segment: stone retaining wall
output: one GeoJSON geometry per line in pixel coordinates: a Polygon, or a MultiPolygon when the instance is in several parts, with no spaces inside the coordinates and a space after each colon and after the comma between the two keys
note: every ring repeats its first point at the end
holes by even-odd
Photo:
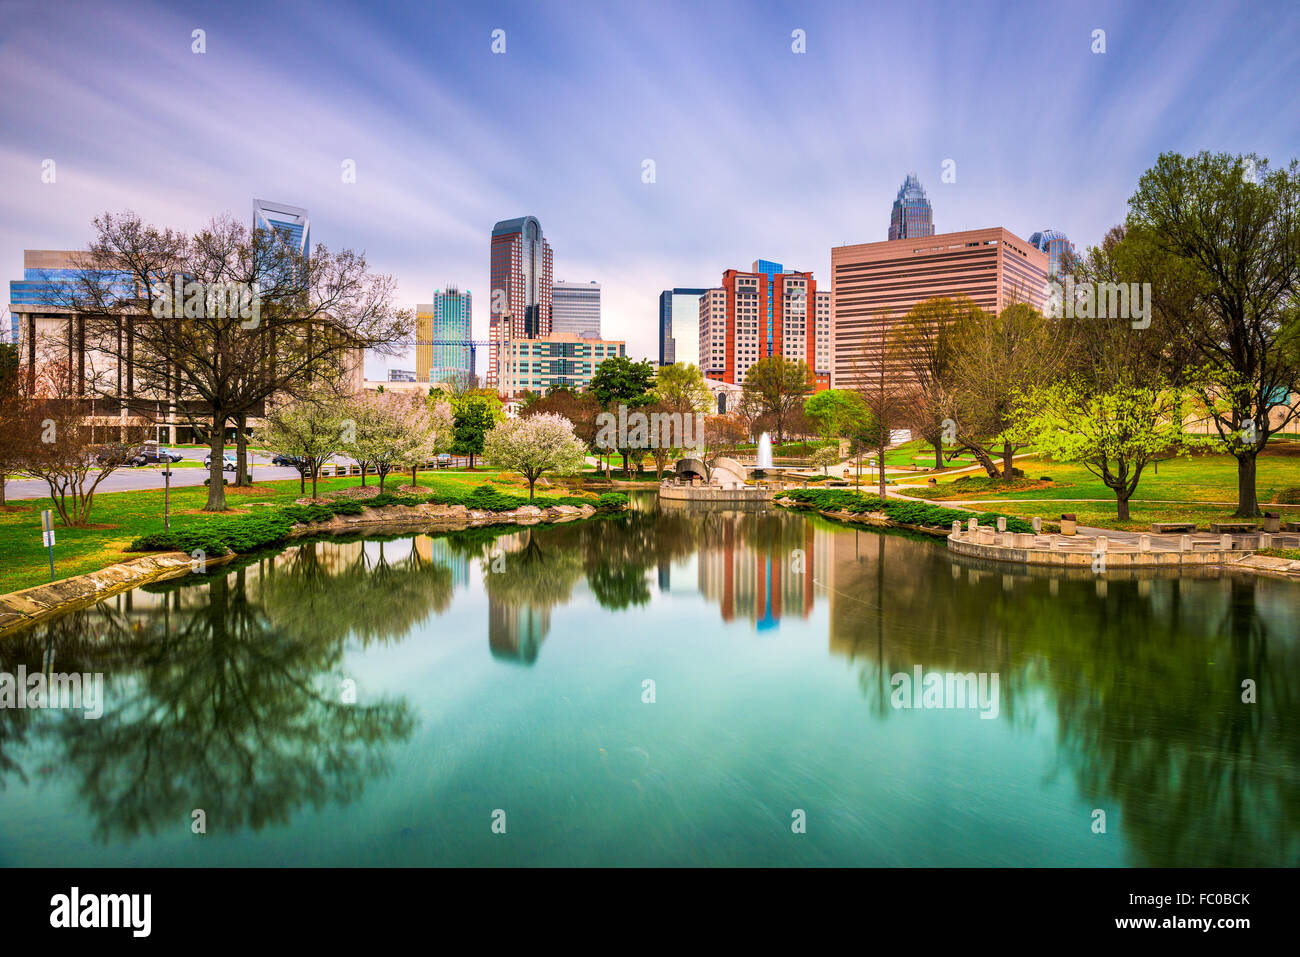
{"type": "MultiPolygon", "coordinates": [[[[182,576],[192,571],[192,557],[182,552],[163,552],[144,555],[97,571],[25,589],[0,596],[0,638],[45,619],[95,603],[116,594],[153,582],[182,576]]],[[[424,505],[410,506],[394,505],[368,509],[359,516],[336,515],[330,521],[295,525],[288,534],[290,540],[321,535],[340,535],[388,528],[415,531],[443,531],[502,524],[526,526],[567,522],[591,517],[596,511],[593,506],[554,506],[543,509],[531,505],[504,512],[472,511],[463,505],[424,505]]],[[[206,567],[218,566],[237,557],[233,554],[205,559],[206,567]]]]}

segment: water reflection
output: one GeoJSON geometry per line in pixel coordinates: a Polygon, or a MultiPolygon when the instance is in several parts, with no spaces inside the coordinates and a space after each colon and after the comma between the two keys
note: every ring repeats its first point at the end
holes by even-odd
{"type": "MultiPolygon", "coordinates": [[[[1087,805],[1115,810],[1129,863],[1171,865],[1294,863],[1300,858],[1299,593],[1292,583],[1232,576],[1187,578],[1157,574],[1067,575],[952,559],[940,542],[870,532],[769,508],[725,512],[655,505],[642,499],[629,515],[609,520],[348,542],[308,542],[242,566],[127,593],[0,645],[0,667],[106,673],[109,693],[104,718],[90,722],[71,712],[0,711],[0,789],[68,780],[99,841],[122,841],[174,827],[201,806],[214,826],[232,830],[290,822],[300,809],[357,803],[368,784],[391,774],[394,751],[416,730],[418,703],[372,691],[350,704],[342,696],[344,655],[407,648],[412,634],[437,642],[441,620],[462,604],[483,631],[473,639],[492,662],[535,667],[551,634],[559,611],[588,605],[600,609],[612,634],[623,616],[661,615],[675,627],[705,634],[723,626],[762,643],[779,634],[805,641],[806,656],[847,663],[853,670],[863,718],[884,735],[926,727],[890,706],[890,675],[920,666],[927,671],[999,674],[1001,727],[1027,739],[1048,728],[1054,752],[1044,781],[1067,780],[1087,805]],[[1242,681],[1255,682],[1257,704],[1242,703],[1242,681]]],[[[665,640],[721,689],[737,664],[699,652],[679,630],[665,640]]]]}

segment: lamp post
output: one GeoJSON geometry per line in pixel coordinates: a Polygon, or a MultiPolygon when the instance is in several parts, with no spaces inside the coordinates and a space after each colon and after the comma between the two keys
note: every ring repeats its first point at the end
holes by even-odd
{"type": "Polygon", "coordinates": [[[165,481],[164,514],[164,525],[166,530],[170,529],[169,518],[169,494],[171,470],[171,462],[169,458],[164,467],[163,473],[165,481]]]}
{"type": "Polygon", "coordinates": [[[52,515],[50,510],[44,510],[42,513],[43,543],[49,548],[50,574],[51,583],[55,580],[54,571],[54,564],[53,547],[55,543],[55,534],[52,521],[52,515]]]}

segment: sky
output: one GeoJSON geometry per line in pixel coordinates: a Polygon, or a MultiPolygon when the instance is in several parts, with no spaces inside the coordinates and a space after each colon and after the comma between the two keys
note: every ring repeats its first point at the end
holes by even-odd
{"type": "MultiPolygon", "coordinates": [[[[832,246],[885,239],[893,200],[907,172],[916,172],[931,198],[938,232],[1002,225],[1023,238],[1042,227],[1064,230],[1081,250],[1123,219],[1136,182],[1162,151],[1257,153],[1279,164],[1300,156],[1300,6],[1292,2],[1215,3],[799,2],[376,2],[80,2],[0,0],[0,280],[21,279],[23,250],[85,248],[97,214],[133,210],[151,222],[191,231],[223,213],[251,221],[254,197],[308,208],[313,244],[364,251],[371,269],[397,278],[397,306],[413,307],[449,284],[472,290],[474,337],[487,338],[490,228],[499,220],[536,215],[554,251],[554,278],[603,284],[603,334],[626,340],[632,358],[658,356],[657,295],[665,288],[718,286],[723,272],[764,258],[813,273],[827,289],[832,246]],[[504,31],[504,53],[492,52],[496,30],[504,31]],[[194,30],[202,30],[205,52],[195,53],[194,30]],[[54,183],[41,179],[53,159],[54,183]]],[[[369,358],[368,377],[415,362],[369,358]]]]}

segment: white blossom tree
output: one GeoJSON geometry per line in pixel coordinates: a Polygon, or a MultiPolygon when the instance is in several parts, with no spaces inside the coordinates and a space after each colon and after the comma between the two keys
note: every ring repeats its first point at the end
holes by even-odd
{"type": "Polygon", "coordinates": [[[407,467],[414,469],[430,457],[430,449],[449,440],[451,427],[426,403],[426,397],[419,394],[386,392],[361,395],[349,404],[344,422],[348,440],[343,449],[356,460],[368,462],[380,480],[380,492],[383,493],[387,475],[395,469],[407,467]]]}
{"type": "Polygon", "coordinates": [[[257,441],[272,451],[295,459],[300,476],[300,489],[305,490],[305,479],[309,474],[312,479],[312,499],[316,498],[318,480],[321,468],[343,446],[344,434],[343,417],[338,410],[337,398],[327,390],[317,389],[298,399],[275,408],[266,416],[264,424],[256,433],[257,441]]]}
{"type": "Polygon", "coordinates": [[[535,482],[548,470],[557,474],[575,474],[585,465],[586,447],[575,434],[573,424],[562,416],[550,412],[537,415],[506,420],[495,426],[485,437],[483,455],[497,467],[522,474],[529,483],[529,498],[533,500],[535,482]]]}

